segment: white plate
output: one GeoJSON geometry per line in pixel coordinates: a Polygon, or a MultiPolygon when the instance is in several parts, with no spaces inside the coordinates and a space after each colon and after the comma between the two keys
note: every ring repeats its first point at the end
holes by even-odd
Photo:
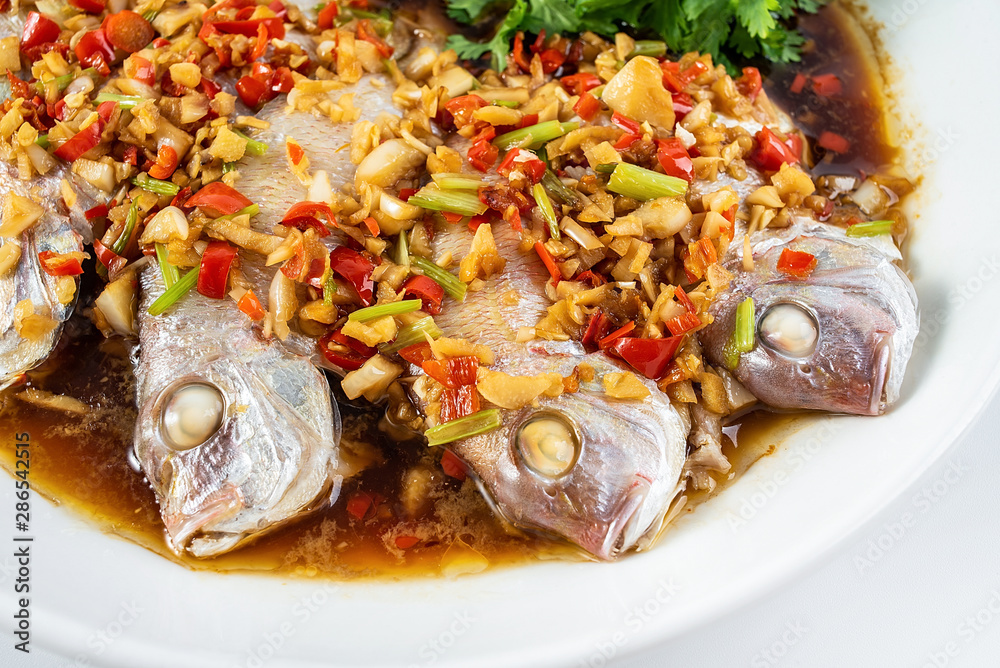
{"type": "MultiPolygon", "coordinates": [[[[1000,380],[1000,348],[994,344],[1000,300],[1000,230],[996,218],[997,177],[984,160],[1000,154],[997,133],[989,130],[1000,96],[992,82],[994,63],[1000,61],[994,30],[1000,23],[1000,5],[990,0],[956,3],[901,0],[874,4],[875,16],[896,29],[884,33],[904,90],[903,107],[921,127],[911,145],[927,162],[911,249],[912,265],[924,323],[899,407],[883,418],[824,418],[785,443],[776,454],[761,461],[725,493],[706,504],[675,528],[656,550],[612,564],[542,563],[454,581],[429,580],[400,583],[325,583],[186,571],[132,544],[102,534],[67,512],[35,499],[32,573],[32,642],[85,665],[191,667],[199,666],[436,665],[514,666],[541,665],[602,666],[608,654],[621,655],[665,639],[742,606],[808,568],[893,499],[955,441],[1000,380]]],[[[9,628],[14,605],[12,558],[7,555],[0,569],[0,608],[9,628]]],[[[4,485],[3,513],[13,515],[13,482],[4,485]]]]}

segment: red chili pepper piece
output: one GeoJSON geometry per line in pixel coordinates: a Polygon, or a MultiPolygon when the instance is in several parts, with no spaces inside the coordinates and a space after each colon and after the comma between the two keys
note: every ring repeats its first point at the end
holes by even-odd
{"type": "Polygon", "coordinates": [[[462,356],[443,360],[429,359],[420,364],[426,374],[446,387],[454,389],[466,385],[472,385],[476,383],[479,364],[478,358],[473,356],[462,356]]]}
{"type": "Polygon", "coordinates": [[[69,0],[67,4],[84,12],[94,14],[99,14],[105,10],[105,0],[69,0]]]}
{"type": "Polygon", "coordinates": [[[794,94],[798,94],[802,92],[806,84],[808,79],[805,74],[801,73],[797,73],[793,80],[789,90],[794,94]]]}
{"type": "Polygon", "coordinates": [[[68,254],[62,254],[51,251],[43,251],[38,254],[38,258],[42,268],[46,273],[52,276],[75,276],[83,273],[83,269],[79,258],[73,256],[68,254]]]}
{"type": "Polygon", "coordinates": [[[85,32],[74,49],[75,54],[82,65],[95,68],[104,76],[110,73],[110,64],[115,60],[115,49],[108,39],[103,29],[85,32]]]}
{"type": "Polygon", "coordinates": [[[345,246],[339,246],[330,253],[330,266],[331,270],[349,282],[357,292],[363,306],[371,306],[373,297],[374,283],[371,277],[374,267],[370,261],[359,253],[345,246]]]}
{"type": "Polygon", "coordinates": [[[251,320],[260,321],[265,317],[266,313],[261,303],[252,290],[248,290],[238,301],[238,306],[239,310],[248,316],[251,320]]]}
{"type": "Polygon", "coordinates": [[[237,248],[225,241],[214,240],[210,242],[202,256],[200,270],[198,276],[197,289],[200,294],[210,298],[221,299],[225,297],[229,273],[237,254],[237,248]]]}
{"type": "Polygon", "coordinates": [[[144,17],[137,13],[130,10],[122,10],[105,18],[102,27],[109,41],[112,45],[129,53],[135,53],[146,47],[156,36],[156,31],[144,17]]]}
{"type": "Polygon", "coordinates": [[[373,505],[373,500],[371,496],[366,493],[360,491],[353,494],[347,502],[346,507],[349,514],[358,520],[363,520],[373,505]]]}
{"type": "Polygon", "coordinates": [[[325,5],[318,13],[317,24],[320,30],[327,30],[333,28],[334,24],[334,19],[338,16],[339,12],[338,3],[334,0],[332,0],[325,5]]]}
{"type": "Polygon", "coordinates": [[[672,93],[673,110],[678,121],[682,120],[694,107],[694,102],[690,95],[684,92],[672,93]]]}
{"type": "Polygon", "coordinates": [[[444,388],[441,394],[441,401],[440,422],[444,423],[470,415],[480,410],[479,396],[475,385],[464,385],[457,388],[444,388]]]}
{"type": "Polygon", "coordinates": [[[613,124],[623,129],[626,133],[634,135],[642,135],[641,125],[638,122],[623,115],[616,111],[613,113],[612,120],[613,124]]]}
{"type": "Polygon", "coordinates": [[[636,141],[640,139],[640,135],[625,133],[619,139],[613,146],[618,150],[623,150],[628,148],[636,141]]]}
{"type": "Polygon", "coordinates": [[[673,336],[678,336],[697,328],[702,324],[700,319],[694,313],[686,312],[678,316],[671,319],[666,322],[666,326],[673,336]]]}
{"type": "Polygon", "coordinates": [[[378,352],[376,348],[371,348],[359,341],[343,334],[340,329],[327,334],[319,340],[319,348],[326,359],[333,364],[347,371],[352,371],[360,368],[364,363],[378,352]],[[330,350],[330,343],[339,344],[338,350],[330,350]]]}
{"type": "Polygon", "coordinates": [[[674,290],[674,297],[677,301],[679,303],[686,308],[689,313],[696,313],[697,311],[696,307],[681,286],[676,286],[674,290]]]}
{"type": "Polygon", "coordinates": [[[233,214],[253,204],[250,200],[231,187],[220,181],[215,181],[205,186],[186,200],[185,205],[190,208],[197,207],[211,217],[217,217],[233,214]]]}
{"type": "Polygon", "coordinates": [[[20,49],[23,53],[47,43],[55,42],[59,38],[61,31],[57,23],[35,11],[29,11],[22,32],[20,44],[20,49]]]}
{"type": "Polygon", "coordinates": [[[424,362],[433,358],[433,354],[430,348],[430,344],[426,342],[415,344],[401,349],[398,353],[401,358],[410,363],[417,366],[421,366],[424,362]]]}
{"type": "Polygon", "coordinates": [[[796,164],[799,160],[790,147],[784,143],[767,127],[763,127],[755,136],[758,146],[749,156],[749,160],[760,169],[768,171],[778,171],[783,163],[796,164]]]}
{"type": "Polygon", "coordinates": [[[117,108],[117,104],[113,102],[105,102],[98,106],[98,118],[67,141],[52,153],[58,157],[69,162],[74,161],[92,149],[100,144],[102,134],[106,125],[117,108]]]}
{"type": "Polygon", "coordinates": [[[779,258],[777,265],[778,271],[790,276],[801,278],[807,278],[817,266],[817,258],[813,255],[806,252],[796,251],[786,248],[784,248],[779,258]]]}
{"type": "Polygon", "coordinates": [[[538,183],[544,175],[546,171],[546,167],[545,163],[530,151],[518,148],[515,148],[508,152],[496,171],[501,175],[508,178],[513,171],[517,170],[524,174],[533,184],[538,183]]]}
{"type": "Polygon", "coordinates": [[[441,459],[441,466],[444,473],[451,477],[464,481],[467,476],[465,464],[460,458],[449,450],[444,450],[441,459]]]}
{"type": "Polygon", "coordinates": [[[658,339],[646,339],[631,337],[620,338],[611,345],[608,349],[628,363],[633,368],[646,377],[654,380],[662,377],[683,339],[682,335],[658,339]]]}
{"type": "Polygon", "coordinates": [[[542,242],[535,242],[534,248],[548,271],[554,282],[557,283],[562,279],[562,275],[554,258],[542,242]]]}
{"type": "Polygon", "coordinates": [[[523,43],[523,32],[519,31],[515,37],[511,56],[512,55],[515,62],[523,72],[530,72],[530,62],[525,53],[523,43]]]}
{"type": "Polygon", "coordinates": [[[281,221],[283,225],[304,229],[310,228],[315,229],[319,237],[325,237],[329,235],[329,230],[327,226],[332,227],[337,227],[330,205],[323,202],[314,202],[304,201],[292,205],[285,214],[281,221]],[[326,217],[327,225],[325,225],[319,220],[320,216],[326,217]]]}
{"type": "Polygon", "coordinates": [[[597,87],[601,85],[601,80],[596,74],[590,73],[578,73],[560,78],[560,82],[566,90],[575,95],[581,95],[585,92],[597,87]]]}
{"type": "Polygon", "coordinates": [[[828,74],[814,75],[812,78],[812,86],[815,93],[821,96],[834,96],[839,95],[842,91],[842,81],[834,74],[828,74]]]}
{"type": "Polygon", "coordinates": [[[377,35],[371,25],[370,19],[363,19],[358,21],[357,32],[359,39],[366,41],[374,45],[382,58],[390,58],[395,50],[390,46],[377,35]]]}
{"type": "Polygon", "coordinates": [[[581,94],[579,99],[572,109],[583,119],[587,121],[592,121],[601,109],[600,101],[590,93],[585,91],[581,94]]]}
{"type": "Polygon", "coordinates": [[[601,310],[598,310],[592,315],[581,341],[582,344],[588,352],[596,352],[599,348],[598,342],[606,336],[610,327],[610,321],[601,310]]]}
{"type": "Polygon", "coordinates": [[[828,131],[824,131],[820,136],[817,142],[819,146],[836,153],[845,154],[849,152],[851,146],[849,140],[838,134],[828,131]]]}
{"type": "Polygon", "coordinates": [[[737,90],[743,95],[754,101],[762,88],[762,80],[761,75],[758,69],[754,67],[745,67],[742,71],[742,75],[735,83],[737,90]]]}
{"type": "Polygon", "coordinates": [[[413,297],[421,299],[423,310],[432,315],[438,315],[441,311],[441,306],[444,295],[444,291],[440,284],[425,276],[413,276],[406,281],[403,285],[403,290],[406,296],[413,297]]]}
{"type": "Polygon", "coordinates": [[[473,94],[469,94],[453,98],[444,104],[444,109],[448,111],[452,116],[456,127],[460,128],[473,122],[473,113],[478,109],[488,105],[488,103],[480,96],[473,94]]]}
{"type": "Polygon", "coordinates": [[[93,246],[98,260],[108,270],[109,276],[115,276],[127,263],[127,259],[118,255],[104,245],[100,240],[95,238],[93,242],[93,246]]]}
{"type": "Polygon", "coordinates": [[[125,73],[128,78],[134,79],[151,86],[155,84],[156,76],[155,66],[148,60],[142,57],[135,55],[131,55],[125,62],[125,73]]]}
{"type": "Polygon", "coordinates": [[[613,343],[612,342],[628,334],[634,330],[636,325],[632,320],[620,328],[601,339],[598,343],[599,348],[603,350],[613,343]]]}
{"type": "Polygon", "coordinates": [[[409,549],[417,545],[420,541],[420,539],[414,536],[402,535],[396,537],[394,540],[396,547],[403,550],[409,549]]]}
{"type": "Polygon", "coordinates": [[[150,177],[161,180],[168,179],[174,172],[178,164],[178,156],[174,148],[164,143],[158,148],[156,163],[149,169],[148,173],[150,177]]]}

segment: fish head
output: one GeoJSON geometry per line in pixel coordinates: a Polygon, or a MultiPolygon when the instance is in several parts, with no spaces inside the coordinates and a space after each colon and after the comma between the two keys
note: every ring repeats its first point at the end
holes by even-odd
{"type": "Polygon", "coordinates": [[[752,297],[755,309],[755,346],[741,355],[733,373],[758,399],[775,408],[808,409],[864,415],[879,415],[898,398],[904,371],[919,327],[915,293],[905,274],[881,251],[865,243],[843,238],[801,235],[755,254],[753,271],[743,271],[738,261],[729,267],[736,274],[729,290],[716,298],[710,310],[716,320],[703,331],[701,339],[710,359],[719,366],[725,365],[724,349],[735,327],[737,306],[752,297]],[[778,272],[777,264],[785,249],[813,254],[817,261],[815,269],[804,279],[778,272]]]}
{"type": "Polygon", "coordinates": [[[236,334],[231,347],[202,346],[186,360],[175,360],[177,373],[163,376],[160,388],[142,393],[149,398],[139,407],[135,444],[136,457],[156,493],[170,545],[177,553],[205,557],[220,554],[318,504],[333,484],[335,495],[339,488],[339,478],[334,475],[341,422],[325,377],[306,360],[262,345],[250,331],[236,334]]]}
{"type": "Polygon", "coordinates": [[[576,365],[586,362],[595,368],[595,380],[581,385],[579,391],[554,397],[540,397],[535,404],[516,410],[502,410],[502,428],[451,444],[450,449],[471,467],[483,491],[501,517],[517,527],[562,537],[598,559],[609,560],[635,546],[640,538],[659,525],[675,495],[685,454],[689,423],[687,413],[678,410],[651,384],[651,396],[641,401],[612,399],[605,394],[600,380],[604,373],[622,370],[602,354],[573,356],[534,356],[506,361],[510,373],[530,374],[553,370],[568,376],[576,365]]]}

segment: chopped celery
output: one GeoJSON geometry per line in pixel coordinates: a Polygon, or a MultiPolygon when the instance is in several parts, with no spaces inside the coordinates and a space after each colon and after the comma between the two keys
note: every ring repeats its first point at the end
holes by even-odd
{"type": "Polygon", "coordinates": [[[519,107],[520,103],[514,100],[496,100],[492,103],[495,105],[509,108],[514,108],[519,107]]]}
{"type": "Polygon", "coordinates": [[[168,251],[165,244],[157,242],[155,245],[155,249],[158,262],[165,285],[167,289],[171,288],[180,278],[178,267],[168,262],[168,251]]]}
{"type": "Polygon", "coordinates": [[[444,334],[430,315],[400,329],[395,340],[381,347],[381,352],[385,354],[391,354],[411,345],[425,342],[429,335],[433,340],[438,338],[444,334]]]}
{"type": "Polygon", "coordinates": [[[233,132],[248,141],[245,151],[247,155],[258,156],[262,156],[266,154],[268,148],[267,144],[253,139],[249,137],[240,131],[233,128],[233,132]]]}
{"type": "Polygon", "coordinates": [[[474,176],[458,173],[439,173],[432,176],[435,183],[443,190],[465,190],[474,191],[484,184],[482,180],[474,176]]]}
{"type": "Polygon", "coordinates": [[[857,223],[848,227],[846,231],[846,235],[853,238],[877,236],[891,233],[895,222],[891,220],[877,220],[872,221],[857,223]]]}
{"type": "Polygon", "coordinates": [[[325,306],[333,306],[333,296],[337,291],[337,285],[332,271],[327,267],[325,279],[323,282],[323,300],[325,306]]]}
{"type": "Polygon", "coordinates": [[[500,150],[507,151],[515,147],[528,148],[535,146],[540,146],[545,143],[562,136],[579,127],[579,123],[573,122],[561,123],[555,119],[509,132],[499,136],[493,142],[500,150]]]}
{"type": "Polygon", "coordinates": [[[408,199],[407,203],[422,207],[429,210],[453,212],[466,216],[472,216],[484,213],[487,207],[481,202],[475,193],[460,191],[448,191],[426,186],[408,199]]]}
{"type": "Polygon", "coordinates": [[[544,175],[541,182],[550,193],[554,195],[564,203],[568,205],[573,205],[579,202],[579,197],[575,191],[564,184],[551,169],[548,169],[544,175]]]}
{"type": "Polygon", "coordinates": [[[149,307],[148,312],[150,315],[159,316],[172,306],[194,286],[197,282],[200,270],[200,266],[196,266],[182,277],[155,300],[149,307]]]}
{"type": "Polygon", "coordinates": [[[50,143],[48,139],[48,134],[40,134],[36,139],[35,143],[44,149],[48,149],[50,147],[50,143]]]}
{"type": "Polygon", "coordinates": [[[683,179],[662,174],[627,163],[619,163],[611,175],[608,186],[609,190],[636,199],[644,201],[661,197],[670,197],[682,195],[687,191],[688,183],[683,179]]]}
{"type": "Polygon", "coordinates": [[[131,179],[132,184],[147,191],[162,195],[173,196],[177,195],[180,190],[180,186],[171,182],[150,177],[145,173],[141,173],[131,179]]]}
{"type": "Polygon", "coordinates": [[[107,93],[101,93],[94,98],[94,102],[99,104],[105,102],[112,101],[117,102],[119,107],[123,109],[131,109],[143,102],[146,98],[139,96],[132,96],[107,93]]]}
{"type": "Polygon", "coordinates": [[[560,239],[560,234],[558,220],[552,204],[541,182],[532,187],[532,194],[536,202],[543,217],[548,225],[551,237],[555,239],[560,239]]]}
{"type": "Polygon", "coordinates": [[[462,418],[456,419],[429,429],[425,433],[429,446],[437,446],[497,429],[501,426],[500,414],[498,409],[487,409],[462,418]]]}
{"type": "Polygon", "coordinates": [[[348,320],[359,322],[366,322],[386,316],[403,315],[420,309],[422,303],[420,299],[411,299],[363,308],[353,312],[348,316],[348,320]]]}
{"type": "Polygon", "coordinates": [[[662,41],[650,40],[637,40],[632,50],[627,57],[631,58],[642,55],[643,56],[660,57],[665,55],[667,50],[666,43],[662,41]]]}
{"type": "Polygon", "coordinates": [[[223,171],[222,169],[223,174],[227,174],[236,170],[236,162],[225,162],[223,165],[223,171]]]}
{"type": "Polygon", "coordinates": [[[730,371],[735,370],[739,363],[741,354],[752,351],[755,344],[755,311],[753,298],[748,297],[737,307],[734,330],[729,340],[723,348],[723,353],[725,364],[730,371]]]}
{"type": "Polygon", "coordinates": [[[410,259],[411,264],[422,270],[425,275],[441,285],[445,292],[460,302],[464,301],[467,289],[466,284],[459,280],[455,275],[427,259],[417,256],[411,256],[410,259]]]}

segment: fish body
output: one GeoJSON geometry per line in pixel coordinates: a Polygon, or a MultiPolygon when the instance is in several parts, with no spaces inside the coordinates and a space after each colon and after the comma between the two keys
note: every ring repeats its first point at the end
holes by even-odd
{"type": "MultiPolygon", "coordinates": [[[[518,250],[520,236],[502,221],[493,225],[497,248],[508,264],[502,273],[487,280],[481,290],[468,293],[464,303],[449,303],[436,319],[446,335],[489,346],[497,357],[490,369],[521,377],[553,372],[567,377],[583,364],[594,369],[593,381],[581,382],[578,391],[553,397],[541,396],[532,404],[518,410],[501,409],[502,426],[494,431],[453,442],[447,446],[471,468],[483,492],[500,516],[520,528],[553,534],[567,540],[599,559],[611,559],[655,535],[677,490],[690,426],[687,410],[678,410],[652,382],[639,379],[651,392],[644,400],[617,400],[604,393],[602,377],[627,370],[602,353],[588,354],[578,342],[515,341],[517,329],[536,325],[548,305],[544,288],[548,275],[538,258],[518,250]],[[575,450],[570,468],[555,475],[539,468],[529,449],[532,441],[544,443],[544,438],[528,432],[533,421],[542,421],[544,429],[567,435],[575,450]]],[[[437,231],[434,250],[463,258],[468,251],[471,236],[465,226],[451,225],[437,231]]],[[[415,392],[416,405],[426,408],[426,402],[415,392]]]]}
{"type": "MultiPolygon", "coordinates": [[[[350,160],[350,146],[355,122],[376,120],[382,114],[399,115],[392,101],[393,84],[382,76],[366,75],[357,82],[336,90],[332,97],[350,95],[359,116],[353,121],[335,122],[317,114],[290,109],[284,100],[277,100],[264,107],[256,116],[269,124],[269,128],[257,134],[257,139],[270,147],[264,156],[245,158],[239,165],[240,179],[237,185],[241,192],[260,206],[260,213],[250,222],[256,230],[269,233],[293,204],[311,199],[309,189],[291,170],[286,155],[286,140],[293,139],[303,148],[314,177],[321,171],[335,193],[353,184],[358,166],[350,160]]],[[[265,266],[263,257],[244,257],[244,272],[264,306],[268,306],[268,288],[278,270],[278,266],[265,266]]],[[[315,339],[299,331],[293,321],[289,335],[282,342],[288,349],[311,358],[315,364],[343,375],[343,371],[328,361],[319,351],[315,339]]],[[[348,242],[346,234],[341,229],[333,229],[322,241],[331,250],[348,242]]]]}
{"type": "Polygon", "coordinates": [[[774,408],[819,410],[864,415],[880,415],[896,401],[919,326],[916,294],[907,276],[896,264],[900,254],[887,236],[873,239],[847,237],[843,229],[798,216],[788,228],[758,232],[751,236],[753,271],[744,270],[742,234],[737,236],[723,265],[735,275],[730,287],[716,298],[709,309],[715,320],[699,334],[707,356],[720,367],[725,364],[724,350],[735,325],[736,308],[749,297],[755,304],[755,348],[742,354],[732,374],[759,399],[774,408]],[[808,253],[816,257],[817,265],[807,278],[799,278],[780,272],[776,266],[784,250],[808,253]]]}
{"type": "Polygon", "coordinates": [[[164,289],[158,268],[150,265],[140,275],[139,346],[135,361],[138,413],[134,443],[136,456],[158,499],[171,549],[198,557],[216,556],[313,508],[338,497],[340,480],[337,468],[340,418],[325,377],[307,360],[260,336],[247,326],[247,320],[231,300],[212,300],[192,291],[161,316],[148,315],[147,309],[164,289]]]}

